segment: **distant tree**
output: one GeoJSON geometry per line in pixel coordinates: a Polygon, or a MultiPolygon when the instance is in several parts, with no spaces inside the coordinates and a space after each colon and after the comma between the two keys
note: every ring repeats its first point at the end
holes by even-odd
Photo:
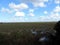
{"type": "Polygon", "coordinates": [[[60,21],[59,21],[55,24],[54,29],[55,30],[58,32],[60,32],[60,21]]]}
{"type": "Polygon", "coordinates": [[[54,29],[55,31],[56,29],[56,35],[54,41],[55,45],[60,45],[60,21],[59,21],[55,24],[54,29]]]}

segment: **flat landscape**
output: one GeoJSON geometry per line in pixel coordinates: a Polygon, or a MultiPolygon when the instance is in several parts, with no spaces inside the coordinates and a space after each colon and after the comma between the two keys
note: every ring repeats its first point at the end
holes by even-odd
{"type": "MultiPolygon", "coordinates": [[[[27,23],[23,22],[25,23],[0,23],[0,45],[39,45],[39,44],[36,39],[37,37],[38,36],[34,36],[31,31],[32,30],[39,31],[43,30],[41,31],[51,31],[53,34],[53,30],[55,29],[53,29],[56,23],[57,22],[25,22],[27,23]]],[[[37,34],[39,34],[38,37],[40,37],[40,32],[37,34]]]]}
{"type": "Polygon", "coordinates": [[[57,22],[22,22],[24,23],[20,22],[22,23],[0,23],[0,32],[10,32],[15,31],[26,30],[30,30],[34,28],[36,30],[53,30],[53,28],[56,23],[57,22]]]}

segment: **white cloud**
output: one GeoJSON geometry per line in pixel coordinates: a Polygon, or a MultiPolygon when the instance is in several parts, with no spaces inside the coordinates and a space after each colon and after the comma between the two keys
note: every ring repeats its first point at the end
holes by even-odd
{"type": "Polygon", "coordinates": [[[44,14],[48,14],[48,12],[46,11],[44,11],[44,14]]]}
{"type": "Polygon", "coordinates": [[[41,21],[56,21],[60,20],[60,15],[54,14],[55,15],[44,16],[40,16],[39,19],[41,21]]]}
{"type": "Polygon", "coordinates": [[[1,12],[5,12],[12,13],[13,11],[6,8],[2,8],[1,11],[1,12]]]}
{"type": "Polygon", "coordinates": [[[59,15],[60,11],[60,6],[56,6],[51,13],[49,17],[53,19],[51,20],[55,19],[53,20],[60,20],[60,13],[59,15]]]}
{"type": "Polygon", "coordinates": [[[29,16],[36,16],[32,13],[29,13],[29,16]]]}
{"type": "Polygon", "coordinates": [[[48,2],[48,0],[31,0],[32,4],[36,7],[46,7],[45,1],[46,2],[48,2]]]}
{"type": "MultiPolygon", "coordinates": [[[[56,6],[50,13],[49,15],[41,16],[39,17],[40,21],[56,21],[60,20],[60,7],[58,6],[56,6]]],[[[43,13],[48,13],[46,11],[43,13]]]]}
{"type": "Polygon", "coordinates": [[[29,0],[32,2],[48,2],[48,0],[29,0]]]}
{"type": "Polygon", "coordinates": [[[46,2],[48,2],[48,0],[22,0],[23,2],[27,2],[28,4],[28,2],[32,3],[34,7],[46,7],[45,1],[46,2]]]}
{"type": "Polygon", "coordinates": [[[15,16],[21,16],[19,17],[25,16],[25,13],[23,12],[17,12],[16,11],[15,16]]]}
{"type": "Polygon", "coordinates": [[[54,21],[60,20],[60,6],[59,5],[57,6],[52,10],[50,15],[49,16],[51,20],[56,20],[54,21]]]}
{"type": "Polygon", "coordinates": [[[55,18],[59,19],[58,18],[60,17],[59,13],[54,13],[50,15],[50,17],[55,18]]]}
{"type": "Polygon", "coordinates": [[[23,3],[19,4],[11,3],[10,2],[9,7],[15,10],[16,11],[17,11],[29,8],[27,4],[23,3]]]}
{"type": "Polygon", "coordinates": [[[28,15],[33,17],[34,16],[35,16],[33,12],[34,12],[34,9],[29,9],[29,14],[28,15]]]}
{"type": "Polygon", "coordinates": [[[60,20],[60,16],[57,12],[56,14],[52,14],[49,16],[53,19],[50,20],[56,20],[54,21],[60,20]]]}
{"type": "Polygon", "coordinates": [[[53,12],[58,12],[56,13],[60,12],[60,6],[59,5],[54,8],[53,12]]]}
{"type": "Polygon", "coordinates": [[[55,0],[56,5],[57,4],[60,4],[60,0],[55,0]]]}
{"type": "Polygon", "coordinates": [[[51,21],[51,17],[47,16],[40,16],[39,19],[41,21],[51,21]]]}
{"type": "Polygon", "coordinates": [[[34,9],[29,9],[29,12],[32,13],[34,12],[34,9]]]}
{"type": "Polygon", "coordinates": [[[46,7],[46,5],[42,2],[38,2],[40,3],[34,3],[34,6],[37,7],[46,7]]]}

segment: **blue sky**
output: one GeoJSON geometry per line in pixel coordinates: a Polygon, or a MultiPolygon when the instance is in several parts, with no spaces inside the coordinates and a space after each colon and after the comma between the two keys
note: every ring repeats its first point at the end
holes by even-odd
{"type": "Polygon", "coordinates": [[[44,22],[49,21],[47,22],[52,21],[56,21],[60,20],[60,0],[1,0],[0,3],[0,22],[44,22]]]}

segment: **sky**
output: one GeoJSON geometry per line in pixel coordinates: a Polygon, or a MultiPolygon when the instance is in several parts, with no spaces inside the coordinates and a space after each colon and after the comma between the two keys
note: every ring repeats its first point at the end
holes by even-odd
{"type": "Polygon", "coordinates": [[[55,21],[59,21],[60,19],[60,0],[0,0],[0,22],[44,22],[55,21]]]}

